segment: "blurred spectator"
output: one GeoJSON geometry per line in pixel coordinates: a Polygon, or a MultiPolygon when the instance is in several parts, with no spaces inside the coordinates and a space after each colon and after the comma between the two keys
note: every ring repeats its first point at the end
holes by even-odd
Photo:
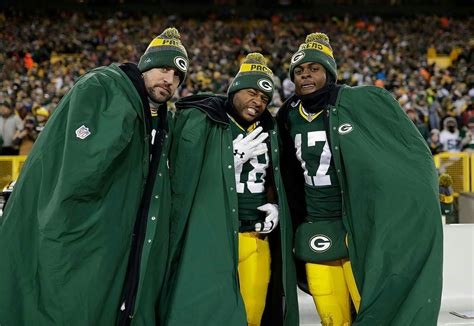
{"type": "Polygon", "coordinates": [[[443,147],[443,151],[448,152],[461,152],[461,144],[460,133],[458,128],[456,119],[452,117],[449,117],[444,120],[443,126],[444,125],[443,129],[440,134],[440,142],[443,147]]]}
{"type": "Polygon", "coordinates": [[[284,79],[283,84],[283,93],[284,99],[286,99],[288,98],[294,93],[295,89],[295,85],[291,80],[289,76],[288,76],[284,79]]]}
{"type": "Polygon", "coordinates": [[[0,155],[18,155],[18,146],[14,146],[13,140],[15,133],[23,129],[23,123],[20,118],[14,113],[10,102],[4,100],[0,105],[0,132],[2,147],[0,155]]]}
{"type": "Polygon", "coordinates": [[[34,66],[34,62],[30,53],[26,53],[24,59],[24,64],[25,68],[29,70],[33,68],[34,66]]]}
{"type": "Polygon", "coordinates": [[[474,116],[473,116],[471,117],[470,117],[466,126],[462,128],[461,133],[460,131],[461,143],[462,149],[463,151],[474,152],[474,116]]]}
{"type": "Polygon", "coordinates": [[[45,125],[49,118],[50,113],[49,112],[46,108],[42,107],[41,107],[37,109],[35,113],[36,117],[36,122],[37,120],[36,126],[35,128],[38,133],[42,131],[43,130],[45,125]]]}
{"type": "Polygon", "coordinates": [[[420,133],[427,142],[430,137],[430,133],[426,125],[420,121],[417,111],[413,108],[409,107],[405,111],[410,120],[412,121],[419,131],[420,133]]]}
{"type": "Polygon", "coordinates": [[[474,117],[474,106],[472,102],[472,100],[474,97],[474,90],[473,88],[470,92],[470,94],[472,90],[472,95],[469,96],[470,99],[467,105],[465,110],[462,115],[463,124],[466,125],[471,117],[474,117]]]}
{"type": "Polygon", "coordinates": [[[437,129],[432,129],[430,133],[430,137],[428,140],[428,144],[430,148],[432,154],[435,155],[441,153],[443,150],[443,145],[441,144],[439,134],[440,136],[440,131],[437,129]]]}
{"type": "Polygon", "coordinates": [[[19,155],[28,155],[32,147],[38,136],[38,132],[36,129],[36,119],[32,116],[27,116],[24,122],[24,129],[16,131],[13,140],[15,147],[19,148],[19,155]]]}

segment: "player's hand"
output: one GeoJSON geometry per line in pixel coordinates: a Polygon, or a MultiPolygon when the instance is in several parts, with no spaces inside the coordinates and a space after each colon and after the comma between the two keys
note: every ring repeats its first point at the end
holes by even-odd
{"type": "Polygon", "coordinates": [[[248,136],[238,135],[233,141],[233,146],[234,162],[235,170],[241,166],[251,158],[252,158],[265,153],[268,151],[267,144],[263,141],[268,137],[268,133],[264,132],[262,127],[257,127],[257,128],[247,135],[248,136]]]}
{"type": "Polygon", "coordinates": [[[260,233],[265,234],[272,232],[277,226],[279,221],[279,218],[278,205],[269,203],[263,205],[258,207],[257,209],[266,213],[266,217],[264,222],[262,223],[256,223],[255,227],[255,231],[260,233]]]}

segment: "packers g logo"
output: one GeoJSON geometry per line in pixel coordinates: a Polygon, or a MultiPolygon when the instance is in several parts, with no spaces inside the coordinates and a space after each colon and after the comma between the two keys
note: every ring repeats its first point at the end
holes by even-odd
{"type": "Polygon", "coordinates": [[[347,123],[340,125],[338,129],[339,134],[344,135],[350,133],[352,130],[353,132],[353,126],[350,124],[347,123]]]}
{"type": "Polygon", "coordinates": [[[186,72],[188,67],[188,63],[186,59],[180,56],[176,57],[175,57],[174,61],[177,67],[184,72],[186,72]]]}
{"type": "Polygon", "coordinates": [[[325,235],[319,234],[312,237],[309,242],[309,245],[312,250],[318,253],[321,253],[326,251],[331,247],[332,243],[330,238],[325,235]]]}
{"type": "Polygon", "coordinates": [[[266,92],[271,92],[273,90],[273,86],[270,80],[266,79],[259,79],[257,83],[260,88],[266,92]]]}
{"type": "Polygon", "coordinates": [[[291,63],[292,65],[301,60],[305,55],[306,54],[302,51],[300,51],[296,53],[292,56],[291,61],[291,63]]]}

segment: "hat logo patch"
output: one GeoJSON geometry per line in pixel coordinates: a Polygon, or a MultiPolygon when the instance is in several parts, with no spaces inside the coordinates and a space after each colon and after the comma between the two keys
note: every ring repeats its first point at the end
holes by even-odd
{"type": "Polygon", "coordinates": [[[180,56],[176,57],[175,57],[174,61],[177,67],[184,72],[186,72],[188,68],[188,63],[186,59],[180,56]]]}
{"type": "Polygon", "coordinates": [[[296,53],[292,56],[291,60],[291,64],[294,64],[302,59],[305,55],[306,54],[302,51],[300,51],[296,53]]]}
{"type": "Polygon", "coordinates": [[[350,133],[352,130],[353,132],[353,126],[350,124],[346,123],[341,125],[340,125],[338,129],[338,133],[342,135],[344,135],[350,133]]]}
{"type": "Polygon", "coordinates": [[[77,129],[76,128],[75,134],[76,132],[76,137],[83,140],[84,139],[88,137],[91,133],[89,129],[89,128],[84,125],[82,125],[82,126],[77,129]]]}
{"type": "Polygon", "coordinates": [[[151,62],[151,58],[147,58],[145,61],[145,63],[150,63],[151,62]]]}
{"type": "Polygon", "coordinates": [[[325,235],[319,234],[312,237],[309,242],[309,245],[312,250],[318,253],[321,253],[326,251],[332,246],[332,242],[330,238],[325,235]]]}
{"type": "Polygon", "coordinates": [[[291,104],[292,107],[297,107],[300,103],[302,101],[299,100],[295,102],[294,100],[291,104]]]}
{"type": "Polygon", "coordinates": [[[273,86],[271,82],[267,79],[260,79],[257,83],[259,87],[263,90],[267,92],[269,92],[273,90],[273,86]]]}

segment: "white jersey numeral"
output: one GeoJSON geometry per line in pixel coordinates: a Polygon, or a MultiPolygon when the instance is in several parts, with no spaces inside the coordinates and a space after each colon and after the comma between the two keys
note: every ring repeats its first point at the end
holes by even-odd
{"type": "Polygon", "coordinates": [[[331,185],[330,175],[326,175],[329,169],[331,158],[331,153],[327,139],[325,131],[314,131],[308,133],[308,141],[307,146],[310,147],[315,146],[317,142],[324,142],[323,150],[321,154],[320,161],[315,176],[310,175],[306,167],[306,163],[302,157],[302,137],[300,133],[295,136],[295,141],[296,155],[301,164],[304,171],[304,177],[305,181],[308,185],[315,186],[326,186],[331,185]]]}
{"type": "Polygon", "coordinates": [[[240,182],[241,178],[242,170],[243,165],[236,169],[235,172],[236,187],[237,193],[244,193],[245,187],[245,183],[251,193],[263,193],[265,190],[265,182],[266,170],[269,165],[268,163],[269,161],[268,155],[269,154],[265,153],[265,163],[259,163],[257,157],[252,157],[249,161],[253,168],[248,175],[248,180],[244,183],[240,182]],[[260,178],[261,182],[257,182],[257,173],[261,174],[260,178]]]}
{"type": "Polygon", "coordinates": [[[156,129],[152,129],[151,134],[152,139],[151,140],[151,144],[153,145],[155,141],[156,131],[156,129]]]}

